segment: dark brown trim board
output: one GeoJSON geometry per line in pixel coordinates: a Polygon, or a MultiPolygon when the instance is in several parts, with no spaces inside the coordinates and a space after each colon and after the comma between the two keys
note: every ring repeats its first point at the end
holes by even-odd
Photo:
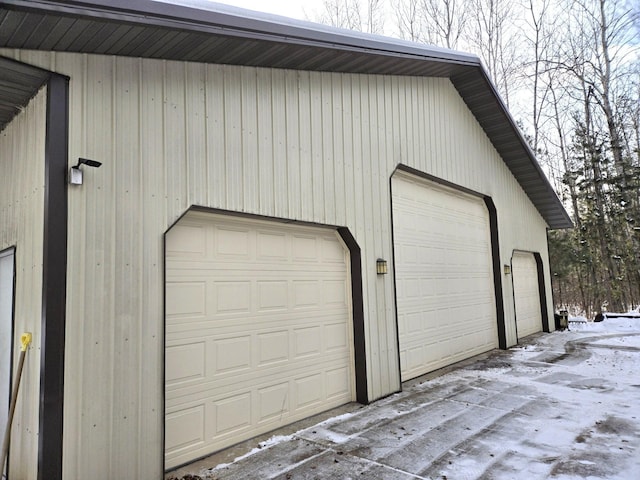
{"type": "Polygon", "coordinates": [[[342,227],[337,230],[350,252],[350,260],[352,296],[352,308],[354,343],[354,353],[356,384],[356,398],[359,403],[364,404],[369,404],[368,392],[365,338],[363,298],[362,281],[361,250],[348,228],[342,227]]]}
{"type": "Polygon", "coordinates": [[[68,108],[68,78],[53,74],[48,82],[47,99],[45,151],[44,228],[41,336],[40,393],[38,451],[38,480],[62,480],[63,411],[64,397],[64,364],[66,305],[67,233],[68,218],[67,209],[68,108]]]}
{"type": "Polygon", "coordinates": [[[498,229],[497,211],[494,203],[491,197],[485,196],[484,201],[489,214],[492,255],[495,299],[499,349],[507,349],[507,344],[505,322],[505,316],[503,298],[502,273],[498,229]]]}
{"type": "Polygon", "coordinates": [[[542,321],[542,327],[543,331],[548,333],[550,332],[548,311],[547,308],[547,300],[545,282],[543,263],[541,255],[537,252],[533,252],[537,267],[538,288],[539,288],[540,301],[542,321]]]}

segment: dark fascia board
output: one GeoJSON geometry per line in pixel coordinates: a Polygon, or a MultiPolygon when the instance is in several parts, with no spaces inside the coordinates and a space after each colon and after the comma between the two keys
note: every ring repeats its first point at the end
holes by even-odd
{"type": "MultiPolygon", "coordinates": [[[[121,0],[54,1],[40,0],[4,0],[0,6],[0,14],[4,11],[30,12],[47,18],[54,17],[82,20],[110,28],[98,29],[97,35],[126,35],[127,29],[112,28],[116,25],[162,29],[167,33],[186,34],[232,38],[249,44],[262,43],[283,48],[283,54],[259,59],[240,54],[234,59],[232,53],[222,61],[203,60],[218,63],[359,73],[437,76],[448,77],[480,124],[499,153],[550,228],[571,228],[572,222],[500,97],[477,56],[380,36],[360,33],[198,0],[192,0],[182,4],[165,1],[121,0]],[[332,52],[330,62],[316,57],[322,52],[332,52]],[[301,55],[299,63],[283,62],[282,58],[295,58],[296,54],[301,55]],[[526,164],[525,171],[521,171],[523,158],[526,164]],[[344,54],[344,63],[339,59],[344,54]]],[[[86,43],[81,51],[87,53],[108,53],[86,43]]],[[[36,46],[12,45],[8,38],[0,47],[21,48],[40,48],[36,46]]],[[[114,44],[121,38],[108,38],[114,44]]],[[[162,53],[153,58],[164,58],[162,53]]],[[[65,52],[67,47],[57,47],[65,52]]],[[[17,35],[23,39],[29,35],[17,35]]],[[[177,59],[166,54],[168,59],[177,59]]]]}

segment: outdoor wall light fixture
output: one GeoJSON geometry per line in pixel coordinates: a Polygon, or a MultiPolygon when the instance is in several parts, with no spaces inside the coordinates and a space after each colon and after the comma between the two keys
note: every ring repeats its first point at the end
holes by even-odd
{"type": "Polygon", "coordinates": [[[83,158],[79,158],[77,164],[71,167],[69,174],[69,184],[80,185],[83,183],[83,173],[79,166],[84,165],[91,167],[98,168],[103,164],[99,161],[83,158]]]}
{"type": "Polygon", "coordinates": [[[505,264],[504,267],[504,274],[507,275],[511,274],[511,266],[505,264]]]}
{"type": "Polygon", "coordinates": [[[388,272],[387,261],[379,257],[376,261],[376,268],[377,274],[381,275],[389,273],[388,272]]]}

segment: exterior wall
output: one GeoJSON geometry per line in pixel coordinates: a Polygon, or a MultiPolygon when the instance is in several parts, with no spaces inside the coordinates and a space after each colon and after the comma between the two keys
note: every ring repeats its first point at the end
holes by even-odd
{"type": "MultiPolygon", "coordinates": [[[[493,197],[498,213],[502,264],[509,264],[513,249],[539,251],[547,263],[546,226],[448,79],[318,73],[70,54],[6,51],[2,54],[70,76],[70,164],[82,156],[104,162],[100,169],[85,168],[85,185],[68,189],[70,214],[64,444],[65,478],[84,478],[97,472],[106,477],[160,478],[162,466],[163,396],[163,233],[192,205],[348,227],[361,247],[369,399],[379,398],[400,389],[395,316],[393,275],[376,276],[375,258],[392,259],[390,204],[390,176],[400,163],[493,197]]],[[[515,319],[510,277],[503,281],[508,343],[515,344],[515,319]]]]}
{"type": "Polygon", "coordinates": [[[44,155],[46,104],[46,89],[42,89],[28,105],[0,134],[0,251],[15,245],[16,277],[14,315],[13,362],[14,378],[20,351],[20,335],[24,332],[31,332],[33,336],[25,361],[13,425],[10,449],[10,478],[37,478],[39,407],[41,320],[44,206],[44,155]]]}

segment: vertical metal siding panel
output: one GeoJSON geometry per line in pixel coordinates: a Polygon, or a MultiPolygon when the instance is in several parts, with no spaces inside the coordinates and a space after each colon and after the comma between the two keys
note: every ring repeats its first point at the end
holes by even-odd
{"type": "Polygon", "coordinates": [[[321,120],[320,133],[322,136],[321,146],[322,144],[320,162],[323,167],[322,175],[323,197],[323,222],[336,224],[336,179],[333,131],[333,97],[331,80],[332,76],[330,73],[320,73],[320,112],[321,120]]]}
{"type": "Polygon", "coordinates": [[[190,204],[199,205],[205,205],[208,199],[208,160],[206,128],[207,124],[206,111],[206,83],[205,78],[206,67],[201,64],[185,64],[185,113],[186,123],[185,128],[186,144],[187,187],[185,192],[190,204]]]}
{"type": "Polygon", "coordinates": [[[274,174],[275,164],[279,160],[274,155],[273,143],[279,140],[275,138],[272,94],[274,87],[271,82],[271,70],[257,69],[257,129],[256,133],[257,141],[257,170],[259,181],[259,194],[258,211],[264,215],[275,215],[275,200],[274,196],[275,182],[274,174]]]}
{"type": "Polygon", "coordinates": [[[207,204],[214,205],[227,206],[228,193],[227,188],[227,165],[229,161],[229,155],[227,151],[225,128],[225,68],[218,65],[206,65],[206,120],[207,160],[207,204]]]}
{"type": "Polygon", "coordinates": [[[227,209],[242,211],[243,207],[244,191],[242,148],[242,120],[240,98],[241,100],[241,69],[237,67],[225,67],[224,72],[224,122],[226,153],[225,163],[226,167],[227,198],[225,204],[227,209]]]}
{"type": "Polygon", "coordinates": [[[442,157],[442,153],[439,149],[440,142],[435,141],[436,132],[440,123],[446,121],[444,115],[439,115],[438,119],[432,119],[432,115],[430,107],[430,102],[432,95],[432,89],[428,87],[430,82],[422,78],[416,78],[415,83],[417,90],[417,99],[415,112],[418,129],[417,135],[420,143],[418,150],[420,154],[419,162],[421,170],[432,174],[436,172],[437,164],[437,160],[442,157]]]}
{"type": "Polygon", "coordinates": [[[312,161],[311,127],[312,123],[311,118],[311,95],[310,76],[309,72],[298,72],[298,79],[299,83],[298,90],[299,99],[298,102],[299,154],[300,176],[300,188],[301,218],[314,219],[314,185],[312,161]]]}
{"type": "MultiPolygon", "coordinates": [[[[86,352],[92,352],[91,345],[85,341],[86,334],[85,329],[84,313],[86,306],[84,275],[73,275],[68,272],[85,272],[87,268],[86,243],[86,214],[85,189],[68,187],[68,252],[74,252],[67,255],[67,304],[65,350],[65,386],[63,440],[63,476],[70,478],[78,478],[85,459],[78,450],[82,444],[81,432],[83,421],[82,398],[78,393],[82,388],[86,365],[82,360],[86,352]],[[82,238],[70,232],[82,233],[82,238]]],[[[75,58],[63,55],[56,55],[55,69],[69,75],[71,79],[69,93],[69,116],[71,123],[69,130],[69,159],[70,163],[82,156],[86,156],[86,128],[74,128],[73,119],[80,125],[85,125],[86,81],[86,61],[77,61],[75,58]]]]}
{"type": "Polygon", "coordinates": [[[27,331],[33,333],[33,340],[26,358],[20,390],[20,400],[17,405],[13,424],[10,457],[10,478],[36,478],[38,461],[39,397],[40,354],[39,347],[41,339],[42,271],[44,204],[44,156],[46,101],[46,89],[42,89],[0,134],[0,157],[2,161],[0,174],[0,251],[15,245],[15,276],[14,335],[12,339],[14,376],[20,350],[19,341],[21,333],[27,331]]]}
{"type": "MultiPolygon", "coordinates": [[[[140,320],[143,315],[139,305],[141,276],[144,266],[141,262],[143,245],[140,236],[140,230],[133,227],[142,224],[142,209],[136,207],[140,202],[140,182],[141,178],[139,124],[139,93],[140,61],[135,59],[119,58],[116,62],[114,92],[114,114],[117,119],[114,123],[115,156],[113,164],[116,178],[114,183],[115,217],[114,294],[114,315],[111,321],[114,334],[112,377],[121,379],[114,390],[112,427],[120,438],[138,438],[137,407],[140,403],[138,388],[140,381],[140,369],[129,369],[131,365],[137,365],[140,340],[140,320]],[[120,372],[128,371],[128,375],[120,376],[120,372]]],[[[122,469],[138,472],[138,458],[129,454],[133,446],[129,442],[113,441],[113,460],[122,469]]]]}
{"type": "Polygon", "coordinates": [[[407,111],[412,115],[408,120],[412,135],[411,150],[410,154],[411,162],[419,169],[425,171],[430,171],[427,167],[427,159],[431,153],[429,149],[434,146],[428,141],[426,144],[428,148],[424,148],[425,141],[428,137],[424,131],[424,126],[420,124],[421,113],[420,115],[421,103],[421,90],[418,86],[419,79],[413,78],[409,78],[411,98],[409,107],[407,111]]]}
{"type": "MultiPolygon", "coordinates": [[[[397,146],[397,111],[394,107],[394,96],[396,95],[393,78],[384,76],[383,82],[381,103],[383,107],[380,113],[385,122],[384,139],[381,151],[385,153],[380,158],[380,170],[379,187],[381,202],[381,208],[380,221],[382,225],[382,256],[388,261],[389,272],[394,272],[392,238],[390,183],[390,177],[394,167],[399,160],[396,156],[397,146]]],[[[379,314],[384,321],[386,345],[386,360],[388,371],[388,392],[400,390],[399,366],[397,348],[397,331],[395,313],[395,290],[392,275],[384,275],[384,282],[385,286],[384,293],[384,308],[379,314]]]]}
{"type": "Polygon", "coordinates": [[[362,195],[364,211],[363,220],[364,234],[362,244],[364,268],[363,289],[367,292],[364,296],[368,304],[369,312],[369,333],[367,339],[371,346],[371,372],[370,376],[373,398],[379,398],[383,393],[381,360],[379,348],[380,342],[380,332],[377,315],[376,294],[376,284],[377,280],[375,272],[371,267],[375,249],[374,229],[375,225],[373,208],[374,194],[372,187],[372,153],[371,120],[369,80],[366,75],[360,75],[355,78],[358,89],[358,96],[354,98],[359,104],[359,117],[360,149],[361,172],[360,176],[363,186],[362,195]]]}
{"type": "Polygon", "coordinates": [[[290,217],[288,205],[288,199],[290,195],[288,180],[289,168],[287,156],[287,106],[286,85],[287,73],[283,70],[273,70],[271,73],[271,83],[272,87],[271,100],[271,134],[273,138],[272,152],[273,172],[273,203],[274,215],[282,218],[286,218],[290,217]]]}
{"type": "Polygon", "coordinates": [[[114,76],[112,58],[87,56],[86,94],[84,105],[84,116],[87,126],[85,156],[104,162],[100,169],[84,169],[83,201],[86,205],[87,229],[86,268],[84,272],[85,294],[90,301],[86,303],[86,309],[81,315],[85,324],[84,350],[91,353],[92,358],[96,359],[96,364],[84,370],[81,382],[83,393],[81,408],[85,418],[82,424],[81,439],[90,438],[91,448],[84,449],[83,467],[110,473],[113,454],[111,438],[113,426],[113,406],[114,380],[113,376],[114,286],[113,255],[115,255],[113,215],[115,204],[113,192],[114,174],[112,81],[114,76]],[[108,399],[108,404],[104,406],[104,399],[108,399]]]}
{"type": "Polygon", "coordinates": [[[312,217],[315,222],[325,223],[324,168],[323,142],[322,93],[321,79],[318,74],[308,74],[309,84],[310,118],[310,153],[309,160],[311,163],[311,180],[313,199],[312,217]]]}
{"type": "Polygon", "coordinates": [[[345,108],[342,81],[344,75],[338,74],[332,74],[330,78],[330,87],[332,94],[331,101],[327,115],[331,115],[331,126],[332,148],[330,152],[333,168],[333,191],[335,207],[335,223],[342,226],[347,225],[347,184],[345,180],[346,174],[346,170],[345,134],[343,120],[345,108]]]}
{"type": "MultiPolygon", "coordinates": [[[[390,230],[389,221],[390,215],[388,189],[389,163],[387,155],[387,132],[393,127],[388,121],[385,99],[386,95],[385,76],[374,76],[370,83],[373,87],[372,95],[375,107],[372,117],[376,121],[372,123],[372,143],[375,149],[375,153],[372,157],[372,163],[375,170],[372,177],[372,185],[374,193],[374,207],[377,214],[375,230],[375,258],[370,259],[370,263],[375,263],[375,259],[380,257],[389,260],[389,244],[390,230]]],[[[381,391],[388,392],[398,389],[398,384],[394,380],[393,363],[389,354],[390,325],[393,321],[393,317],[387,315],[387,305],[392,291],[389,276],[377,276],[376,289],[377,309],[376,315],[380,333],[380,351],[382,386],[381,391]]]]}
{"type": "Polygon", "coordinates": [[[254,213],[259,212],[259,194],[260,184],[258,159],[257,122],[257,97],[256,68],[241,69],[240,77],[241,83],[241,96],[240,100],[241,110],[241,156],[238,160],[242,163],[242,172],[241,181],[244,193],[241,211],[254,213]]]}
{"type": "Polygon", "coordinates": [[[343,143],[342,147],[344,158],[344,163],[343,167],[344,171],[345,187],[345,220],[344,225],[348,225],[357,241],[357,218],[356,183],[354,171],[355,170],[354,151],[354,119],[352,91],[352,76],[343,74],[340,78],[340,83],[342,94],[342,103],[341,122],[343,134],[343,143]]]}
{"type": "MultiPolygon", "coordinates": [[[[373,264],[378,257],[382,256],[381,226],[382,208],[380,186],[380,126],[379,122],[384,122],[384,119],[379,117],[378,77],[370,76],[364,76],[362,82],[366,84],[367,104],[367,109],[365,125],[364,133],[367,141],[365,162],[369,170],[367,174],[366,188],[369,199],[370,222],[368,252],[365,256],[367,263],[373,264]]],[[[386,354],[386,319],[382,313],[384,309],[384,278],[374,275],[371,285],[372,299],[371,311],[375,313],[375,319],[377,336],[377,343],[373,345],[378,357],[377,365],[379,380],[379,394],[384,391],[388,391],[389,375],[386,354]]]]}
{"type": "Polygon", "coordinates": [[[396,92],[394,111],[397,119],[393,122],[396,124],[397,140],[397,148],[400,154],[398,163],[407,163],[409,158],[409,153],[408,148],[409,142],[409,138],[406,107],[406,97],[408,93],[406,83],[407,85],[407,79],[403,77],[393,77],[394,85],[396,92]]]}
{"type": "Polygon", "coordinates": [[[296,219],[300,219],[302,215],[302,194],[300,162],[301,151],[300,140],[300,105],[300,94],[299,92],[300,84],[298,72],[289,71],[285,74],[286,136],[286,144],[287,150],[286,154],[287,170],[288,211],[290,218],[296,219]]]}
{"type": "MultiPolygon", "coordinates": [[[[163,267],[164,256],[162,235],[174,217],[167,212],[165,198],[165,169],[164,142],[158,140],[164,134],[162,62],[151,60],[141,60],[139,123],[141,177],[140,186],[142,202],[131,207],[143,209],[141,224],[129,227],[140,231],[142,245],[141,260],[143,267],[138,303],[141,314],[139,321],[139,349],[137,363],[129,368],[135,368],[140,382],[137,387],[141,404],[137,406],[137,434],[132,438],[124,439],[115,434],[113,441],[128,443],[132,454],[138,457],[138,478],[160,478],[162,471],[162,456],[161,445],[164,417],[161,401],[163,396],[164,344],[163,294],[164,290],[163,267]]],[[[118,472],[125,476],[127,472],[118,472]]]]}
{"type": "Polygon", "coordinates": [[[166,207],[168,211],[183,211],[188,205],[188,199],[184,194],[187,190],[186,130],[185,107],[185,98],[186,94],[184,86],[186,64],[178,62],[165,62],[164,87],[164,132],[162,138],[166,160],[165,167],[167,172],[166,181],[166,207]]]}

